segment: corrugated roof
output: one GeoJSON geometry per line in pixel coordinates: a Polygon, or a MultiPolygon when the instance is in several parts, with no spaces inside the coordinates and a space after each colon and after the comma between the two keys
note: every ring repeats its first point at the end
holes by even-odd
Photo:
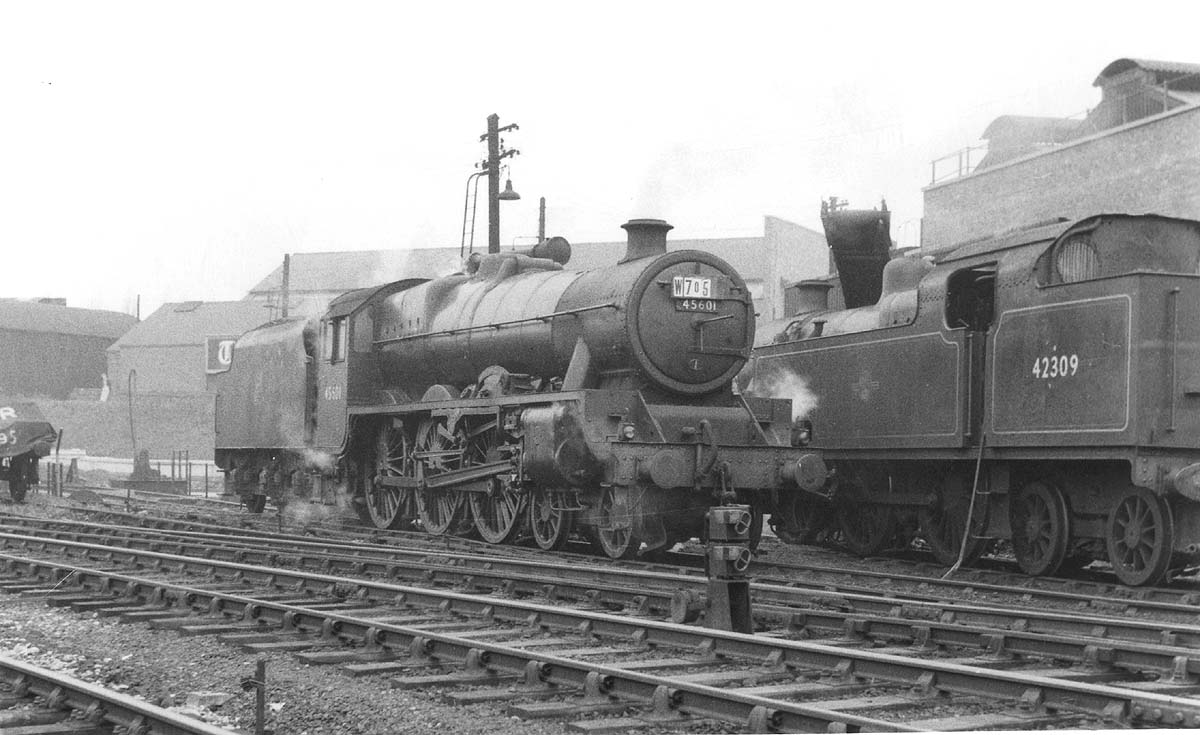
{"type": "Polygon", "coordinates": [[[0,300],[0,330],[14,330],[99,337],[116,339],[128,331],[138,321],[131,315],[109,311],[76,308],[52,304],[14,300],[0,300]]]}
{"type": "Polygon", "coordinates": [[[248,301],[227,302],[192,302],[166,303],[129,331],[111,346],[109,350],[135,346],[166,346],[203,344],[206,336],[239,335],[270,320],[271,314],[262,302],[248,301]]]}
{"type": "Polygon", "coordinates": [[[1200,64],[1192,63],[1131,58],[1121,58],[1112,62],[1105,67],[1093,83],[1093,86],[1101,86],[1107,78],[1123,72],[1133,68],[1140,68],[1158,75],[1159,81],[1175,79],[1171,84],[1171,88],[1190,89],[1196,90],[1200,88],[1200,64]],[[1191,77],[1188,79],[1179,79],[1179,77],[1191,77]]]}

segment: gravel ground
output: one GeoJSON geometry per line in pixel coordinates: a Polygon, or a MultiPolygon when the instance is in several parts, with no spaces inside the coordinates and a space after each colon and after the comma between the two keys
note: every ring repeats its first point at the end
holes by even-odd
{"type": "MultiPolygon", "coordinates": [[[[136,624],[123,624],[91,614],[76,614],[30,599],[0,593],[0,650],[15,658],[72,675],[165,706],[198,715],[219,726],[253,732],[254,693],[241,691],[240,680],[253,675],[257,658],[207,637],[186,637],[136,624]],[[224,705],[201,712],[185,705],[192,692],[218,692],[233,696],[224,705]]],[[[411,692],[388,689],[385,677],[354,679],[340,674],[334,666],[308,666],[287,653],[268,656],[268,729],[296,735],[332,733],[436,733],[443,735],[488,733],[544,735],[564,733],[563,724],[521,720],[505,715],[500,708],[481,705],[462,707],[437,702],[437,692],[411,692]]]]}

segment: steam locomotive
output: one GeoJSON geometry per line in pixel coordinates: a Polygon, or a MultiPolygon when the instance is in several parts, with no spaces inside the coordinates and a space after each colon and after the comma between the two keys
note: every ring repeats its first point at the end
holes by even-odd
{"type": "Polygon", "coordinates": [[[1008,540],[1019,566],[1030,575],[1050,575],[1106,559],[1126,585],[1150,585],[1197,561],[1200,544],[1200,222],[1165,217],[1106,214],[968,243],[938,258],[889,257],[886,204],[882,211],[824,209],[823,218],[839,272],[846,309],[829,309],[827,282],[801,283],[798,313],[769,330],[742,379],[753,385],[800,381],[816,400],[800,432],[828,467],[828,481],[786,497],[772,518],[781,537],[803,542],[832,526],[852,550],[869,555],[919,535],[945,564],[972,560],[996,540],[1008,540]]]}
{"type": "Polygon", "coordinates": [[[564,270],[571,248],[563,238],[552,238],[527,251],[472,255],[463,273],[428,281],[409,279],[337,298],[320,319],[277,321],[243,335],[235,344],[231,370],[216,377],[216,460],[230,489],[260,513],[269,495],[279,500],[332,485],[343,486],[363,519],[377,527],[422,529],[431,534],[475,534],[494,544],[529,537],[544,549],[558,548],[575,532],[591,539],[608,557],[624,557],[698,535],[708,506],[734,500],[765,509],[781,488],[794,486],[803,450],[790,447],[791,413],[787,399],[743,397],[731,389],[753,346],[754,312],[750,292],[741,276],[720,258],[699,251],[666,251],[668,224],[658,219],[627,222],[628,248],[617,264],[581,273],[564,270]]]}

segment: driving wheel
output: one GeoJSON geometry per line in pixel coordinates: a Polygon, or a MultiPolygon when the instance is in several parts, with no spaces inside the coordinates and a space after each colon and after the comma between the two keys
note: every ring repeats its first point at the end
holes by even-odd
{"type": "MultiPolygon", "coordinates": [[[[459,533],[471,526],[466,499],[460,491],[449,489],[420,489],[416,494],[418,516],[425,530],[432,535],[459,533]]],[[[419,426],[415,443],[414,457],[419,462],[417,470],[419,476],[431,477],[459,467],[462,457],[461,449],[454,447],[453,438],[446,432],[444,421],[436,419],[425,419],[419,426]]]]}
{"type": "Polygon", "coordinates": [[[1153,585],[1162,581],[1169,567],[1173,543],[1173,513],[1164,499],[1144,487],[1130,487],[1119,499],[1108,515],[1106,527],[1106,544],[1110,563],[1121,582],[1131,586],[1153,585]]]}
{"type": "Polygon", "coordinates": [[[963,536],[971,509],[971,490],[962,473],[952,472],[945,477],[938,488],[934,500],[920,512],[921,535],[939,563],[949,566],[956,564],[961,556],[964,564],[970,564],[980,557],[991,541],[980,537],[986,528],[986,502],[976,505],[968,539],[964,549],[963,536]]]}
{"type": "Polygon", "coordinates": [[[808,544],[813,542],[828,525],[831,514],[827,502],[823,500],[811,499],[799,493],[793,493],[781,500],[778,509],[770,514],[770,526],[773,533],[781,540],[789,544],[808,544]]]}
{"type": "Polygon", "coordinates": [[[365,471],[360,479],[364,483],[363,494],[370,519],[374,526],[381,529],[398,529],[410,523],[415,513],[415,493],[412,489],[398,487],[380,482],[381,478],[398,477],[416,480],[416,471],[412,445],[402,427],[395,426],[389,422],[380,427],[365,471]]]}
{"type": "Polygon", "coordinates": [[[1041,482],[1033,482],[1021,489],[1012,501],[1010,512],[1011,539],[1015,556],[1022,571],[1033,576],[1053,575],[1060,569],[1066,557],[1070,541],[1070,519],[1065,498],[1057,488],[1041,482]]]}
{"type": "Polygon", "coordinates": [[[877,554],[887,548],[896,532],[896,519],[889,506],[864,502],[841,502],[836,505],[835,513],[839,529],[845,544],[850,551],[861,556],[869,556],[877,554]]]}

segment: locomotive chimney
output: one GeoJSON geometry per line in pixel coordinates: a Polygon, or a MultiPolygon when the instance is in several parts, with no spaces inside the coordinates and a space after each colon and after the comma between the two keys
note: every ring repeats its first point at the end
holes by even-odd
{"type": "Polygon", "coordinates": [[[667,251],[666,244],[666,233],[674,228],[664,220],[656,219],[634,219],[620,226],[628,232],[627,250],[623,259],[618,262],[623,263],[641,258],[663,254],[667,251]]]}

